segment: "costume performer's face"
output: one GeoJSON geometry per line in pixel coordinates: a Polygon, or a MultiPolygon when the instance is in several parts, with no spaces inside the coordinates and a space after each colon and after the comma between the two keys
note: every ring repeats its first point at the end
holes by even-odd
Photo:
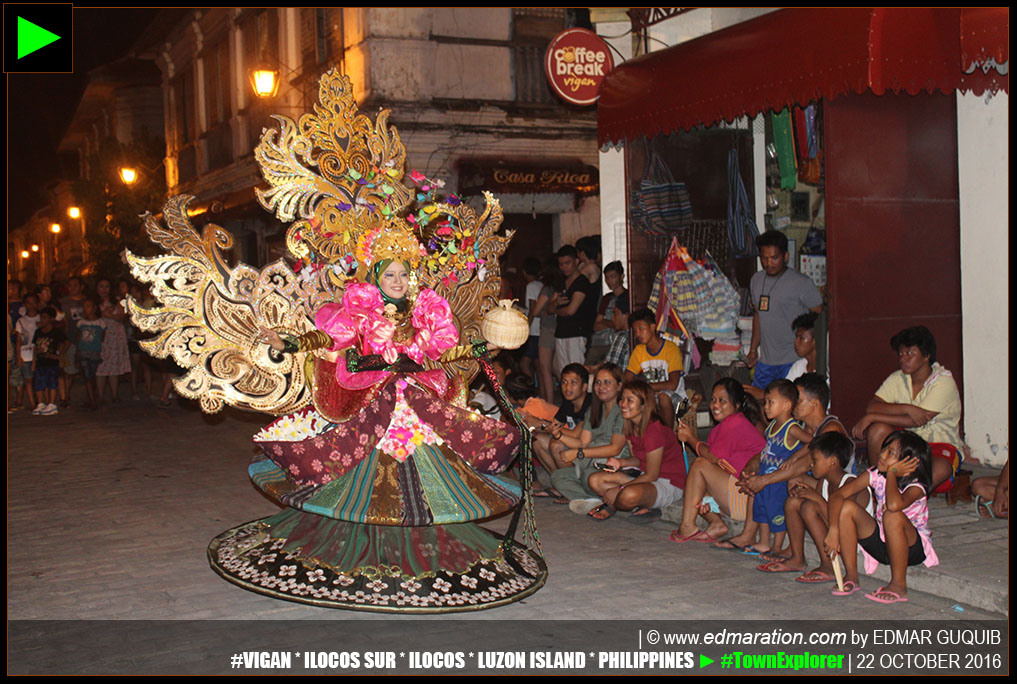
{"type": "Polygon", "coordinates": [[[405,265],[400,261],[393,261],[381,274],[379,278],[379,286],[382,292],[390,298],[397,300],[401,299],[406,295],[409,285],[409,274],[405,265]]]}

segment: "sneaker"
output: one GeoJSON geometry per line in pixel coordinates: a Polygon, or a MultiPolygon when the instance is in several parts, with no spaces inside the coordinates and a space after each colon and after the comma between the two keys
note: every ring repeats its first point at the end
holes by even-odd
{"type": "Polygon", "coordinates": [[[46,408],[46,404],[41,402],[40,402],[32,412],[33,415],[43,415],[46,408]]]}
{"type": "Polygon", "coordinates": [[[51,403],[46,406],[44,410],[43,415],[53,415],[58,413],[59,409],[55,403],[51,403]]]}

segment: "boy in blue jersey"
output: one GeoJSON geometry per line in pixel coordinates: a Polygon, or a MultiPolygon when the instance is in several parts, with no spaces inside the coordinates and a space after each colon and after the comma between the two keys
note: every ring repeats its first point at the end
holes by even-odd
{"type": "MultiPolygon", "coordinates": [[[[791,416],[799,393],[793,383],[785,379],[778,379],[768,384],[764,398],[764,413],[770,421],[764,433],[768,445],[760,457],[758,475],[763,476],[775,471],[811,438],[791,416]]],[[[772,558],[780,557],[787,529],[784,512],[784,505],[789,493],[786,482],[778,482],[764,486],[754,497],[752,519],[759,524],[760,541],[753,549],[772,558]]]]}

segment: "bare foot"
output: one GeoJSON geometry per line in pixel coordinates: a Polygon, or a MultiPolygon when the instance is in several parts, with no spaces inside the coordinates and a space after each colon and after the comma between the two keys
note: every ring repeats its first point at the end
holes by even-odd
{"type": "Polygon", "coordinates": [[[721,521],[709,525],[705,531],[706,535],[714,539],[720,539],[727,535],[729,531],[728,527],[721,521]]]}

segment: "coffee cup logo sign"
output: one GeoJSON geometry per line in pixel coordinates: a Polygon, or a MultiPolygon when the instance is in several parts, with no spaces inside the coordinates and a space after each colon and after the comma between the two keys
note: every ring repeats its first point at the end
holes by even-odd
{"type": "Polygon", "coordinates": [[[557,35],[550,43],[545,57],[545,70],[550,86],[562,98],[568,102],[578,105],[589,105],[597,102],[604,77],[615,67],[608,44],[590,30],[579,28],[571,28],[557,35]]]}

